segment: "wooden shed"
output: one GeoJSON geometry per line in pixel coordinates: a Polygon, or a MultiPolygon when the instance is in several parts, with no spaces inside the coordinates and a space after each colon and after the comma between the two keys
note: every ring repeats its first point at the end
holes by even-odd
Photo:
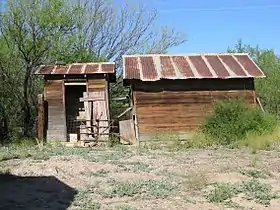
{"type": "Polygon", "coordinates": [[[104,62],[100,63],[79,63],[68,65],[53,65],[41,66],[35,74],[44,76],[44,89],[43,96],[39,101],[38,128],[39,138],[45,137],[47,141],[59,141],[63,142],[85,140],[95,140],[95,134],[99,132],[100,135],[108,135],[108,130],[110,117],[109,108],[109,83],[115,81],[115,64],[110,62],[104,62]],[[45,104],[43,109],[42,106],[43,102],[45,104]]]}
{"type": "Polygon", "coordinates": [[[125,86],[130,86],[133,100],[133,119],[137,140],[145,141],[146,137],[156,133],[171,132],[187,132],[195,129],[203,122],[205,118],[212,110],[213,101],[219,99],[227,99],[243,97],[247,103],[253,104],[257,103],[257,101],[254,84],[254,78],[259,77],[265,77],[262,71],[247,54],[210,54],[168,55],[149,54],[145,55],[127,55],[123,56],[123,78],[125,86]]]}

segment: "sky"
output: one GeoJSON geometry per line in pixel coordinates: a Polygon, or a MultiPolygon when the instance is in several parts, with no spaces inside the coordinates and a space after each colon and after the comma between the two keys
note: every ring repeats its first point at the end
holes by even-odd
{"type": "Polygon", "coordinates": [[[277,54],[280,54],[280,0],[237,0],[233,1],[217,0],[141,0],[152,7],[157,8],[159,15],[158,24],[167,25],[187,35],[188,42],[170,50],[169,53],[194,53],[225,52],[228,46],[232,46],[241,38],[245,44],[249,44],[254,46],[258,44],[262,48],[274,49],[277,54]]]}
{"type": "MultiPolygon", "coordinates": [[[[120,3],[135,1],[143,3],[149,7],[157,9],[158,13],[157,25],[166,25],[186,35],[188,41],[175,48],[170,49],[168,52],[173,54],[190,53],[211,53],[224,52],[230,46],[234,46],[238,39],[242,39],[244,43],[254,46],[258,45],[262,48],[269,49],[274,49],[277,54],[280,54],[280,0],[236,0],[232,1],[226,0],[115,0],[120,3]]],[[[0,0],[0,2],[5,2],[5,0],[0,0]]]]}

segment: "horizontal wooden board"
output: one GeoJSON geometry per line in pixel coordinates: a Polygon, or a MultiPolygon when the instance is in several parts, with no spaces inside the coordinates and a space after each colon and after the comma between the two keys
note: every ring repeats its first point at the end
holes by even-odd
{"type": "Polygon", "coordinates": [[[106,82],[108,82],[104,79],[91,79],[93,80],[88,80],[87,83],[87,87],[89,92],[99,91],[102,90],[106,89],[106,82]]]}
{"type": "Polygon", "coordinates": [[[254,82],[253,78],[244,78],[222,79],[215,79],[199,79],[177,80],[170,80],[148,81],[138,81],[140,80],[131,81],[134,90],[137,91],[151,92],[172,91],[207,91],[205,90],[213,91],[220,90],[218,91],[224,90],[228,91],[235,90],[254,90],[254,82]]]}
{"type": "Polygon", "coordinates": [[[192,104],[203,103],[211,103],[215,100],[221,100],[237,98],[242,98],[246,101],[248,101],[252,100],[253,91],[180,91],[182,92],[174,91],[166,91],[155,93],[148,93],[136,91],[135,93],[134,93],[137,99],[137,103],[138,105],[145,104],[154,104],[158,105],[175,104],[183,104],[188,103],[192,104]]]}

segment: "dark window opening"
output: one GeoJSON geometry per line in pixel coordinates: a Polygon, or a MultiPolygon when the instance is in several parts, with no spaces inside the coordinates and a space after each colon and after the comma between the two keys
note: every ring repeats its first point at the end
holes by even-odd
{"type": "Polygon", "coordinates": [[[70,134],[78,134],[79,124],[78,119],[83,119],[84,115],[84,103],[80,102],[80,98],[84,97],[83,96],[83,93],[86,92],[86,85],[66,85],[65,88],[65,106],[66,116],[67,136],[68,141],[70,137],[70,134]]]}

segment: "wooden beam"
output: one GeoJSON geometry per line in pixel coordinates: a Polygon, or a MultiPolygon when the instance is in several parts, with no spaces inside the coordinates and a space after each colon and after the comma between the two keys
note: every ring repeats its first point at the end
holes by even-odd
{"type": "Polygon", "coordinates": [[[80,102],[87,102],[85,101],[89,102],[100,101],[105,101],[105,99],[103,98],[80,98],[80,100],[79,98],[80,102]]]}
{"type": "Polygon", "coordinates": [[[124,115],[128,112],[132,110],[132,107],[127,108],[124,112],[123,112],[119,115],[116,117],[118,118],[122,117],[124,115]]]}
{"type": "Polygon", "coordinates": [[[65,82],[65,86],[75,86],[86,85],[86,83],[84,82],[65,82]]]}

